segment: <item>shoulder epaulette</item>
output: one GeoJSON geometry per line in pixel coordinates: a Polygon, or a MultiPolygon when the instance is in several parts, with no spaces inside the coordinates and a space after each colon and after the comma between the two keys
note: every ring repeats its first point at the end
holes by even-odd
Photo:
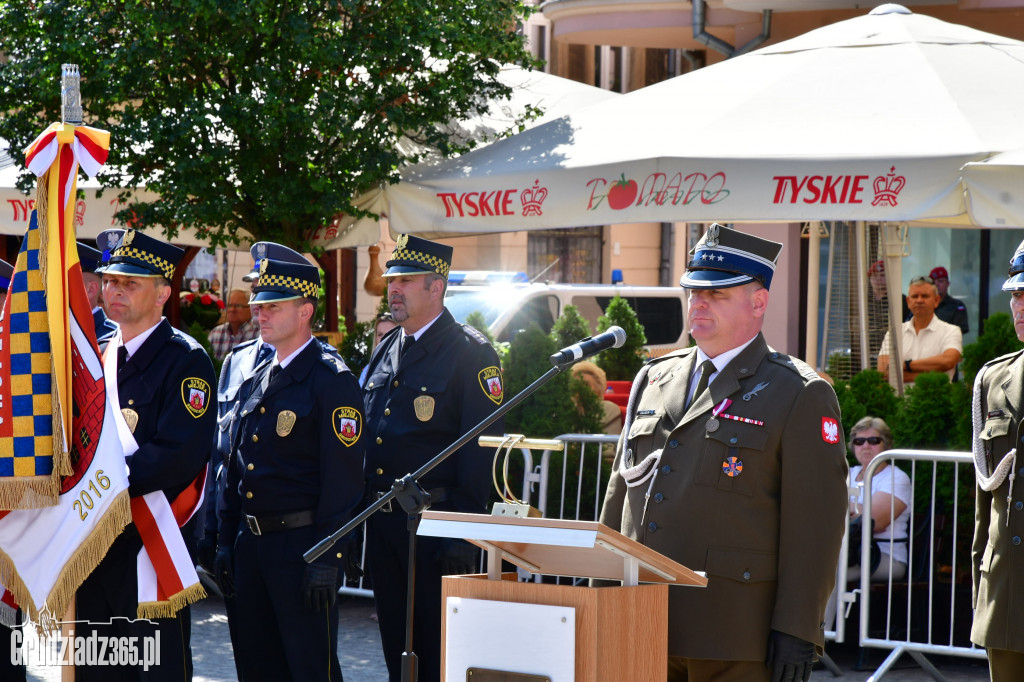
{"type": "Polygon", "coordinates": [[[696,345],[691,347],[683,348],[648,360],[646,364],[654,364],[669,359],[680,358],[684,358],[697,351],[696,345]]]}
{"type": "Polygon", "coordinates": [[[770,350],[768,357],[769,361],[787,368],[798,374],[806,380],[821,378],[816,371],[806,363],[789,355],[772,350],[770,350]]]}
{"type": "Polygon", "coordinates": [[[171,340],[189,350],[202,350],[202,346],[191,336],[177,329],[172,329],[172,335],[171,340]]]}
{"type": "Polygon", "coordinates": [[[989,361],[984,364],[984,367],[989,367],[999,363],[1010,362],[1014,360],[1024,352],[1024,348],[1016,351],[1000,356],[989,361]]]}
{"type": "Polygon", "coordinates": [[[259,340],[258,336],[257,338],[246,341],[241,342],[232,347],[231,353],[256,344],[259,340]]]}
{"type": "Polygon", "coordinates": [[[340,374],[347,371],[350,371],[347,365],[337,352],[332,353],[328,351],[323,350],[320,357],[322,363],[332,369],[335,373],[340,374]]]}
{"type": "Polygon", "coordinates": [[[464,332],[467,336],[475,341],[479,344],[490,344],[489,339],[483,334],[472,326],[463,324],[461,325],[464,332]]]}

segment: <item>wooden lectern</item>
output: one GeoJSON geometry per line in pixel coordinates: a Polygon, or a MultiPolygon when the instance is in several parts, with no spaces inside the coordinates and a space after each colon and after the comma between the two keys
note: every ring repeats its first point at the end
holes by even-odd
{"type": "Polygon", "coordinates": [[[578,682],[664,681],[667,668],[668,585],[706,586],[707,578],[597,522],[425,511],[417,533],[421,535],[465,539],[488,551],[488,574],[444,577],[442,588],[442,679],[447,682],[473,680],[574,680],[578,682]],[[502,559],[535,574],[623,581],[621,586],[599,587],[518,582],[516,573],[500,574],[502,559]]]}

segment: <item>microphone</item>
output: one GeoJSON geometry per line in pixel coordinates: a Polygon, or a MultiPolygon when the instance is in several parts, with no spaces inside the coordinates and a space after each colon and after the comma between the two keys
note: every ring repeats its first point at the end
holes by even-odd
{"type": "Polygon", "coordinates": [[[549,357],[553,366],[560,366],[572,363],[595,354],[608,348],[617,348],[624,345],[626,338],[626,333],[620,326],[612,326],[605,332],[596,336],[584,339],[577,343],[562,349],[549,357]]]}

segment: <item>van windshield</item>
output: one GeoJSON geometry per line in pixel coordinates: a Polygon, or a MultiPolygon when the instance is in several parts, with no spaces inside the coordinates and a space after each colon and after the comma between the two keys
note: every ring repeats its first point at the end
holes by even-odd
{"type": "Polygon", "coordinates": [[[492,325],[500,314],[511,306],[517,299],[521,298],[523,293],[512,288],[494,287],[483,290],[469,290],[456,287],[449,287],[445,297],[445,305],[458,322],[465,323],[468,315],[475,311],[479,311],[483,316],[485,321],[488,326],[492,325]]]}

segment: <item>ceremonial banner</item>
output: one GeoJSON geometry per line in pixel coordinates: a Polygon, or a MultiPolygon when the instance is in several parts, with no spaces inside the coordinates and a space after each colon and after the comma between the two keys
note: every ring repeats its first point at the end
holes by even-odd
{"type": "MultiPolygon", "coordinates": [[[[42,229],[33,215],[15,266],[15,273],[0,322],[0,376],[12,378],[0,388],[0,459],[15,473],[50,455],[39,443],[58,442],[65,448],[72,474],[60,478],[55,506],[0,512],[0,579],[30,619],[47,627],[47,614],[62,617],[77,587],[92,571],[130,519],[127,470],[106,389],[102,365],[93,330],[91,308],[86,297],[72,232],[51,231],[46,275],[41,269],[42,229]],[[54,414],[70,414],[66,422],[50,418],[51,404],[59,399],[55,376],[59,374],[56,347],[67,360],[67,410],[53,408],[54,414]],[[65,336],[61,337],[48,325],[53,318],[67,323],[65,336]],[[62,438],[47,438],[65,423],[69,428],[62,438]],[[49,309],[55,302],[66,307],[54,314],[49,309]],[[63,282],[59,291],[48,288],[52,281],[63,282]]],[[[23,496],[40,494],[23,490],[23,496]]]]}

